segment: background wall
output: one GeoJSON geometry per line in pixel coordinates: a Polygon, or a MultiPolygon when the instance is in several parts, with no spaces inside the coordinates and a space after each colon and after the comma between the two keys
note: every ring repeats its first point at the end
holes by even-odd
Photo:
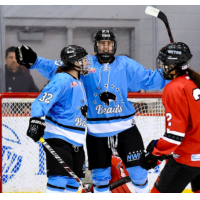
{"type": "MultiPolygon", "coordinates": [[[[59,59],[61,49],[65,46],[71,44],[77,44],[86,48],[89,53],[93,54],[93,43],[92,39],[96,30],[103,28],[107,28],[114,31],[117,37],[118,47],[116,55],[123,54],[127,54],[140,63],[146,68],[156,69],[156,58],[160,48],[169,43],[168,34],[162,21],[145,14],[146,5],[136,6],[132,5],[120,6],[80,6],[76,5],[70,6],[10,6],[1,6],[0,12],[1,16],[1,39],[2,43],[1,48],[2,53],[0,57],[1,61],[1,81],[4,81],[3,72],[4,74],[4,65],[3,60],[5,49],[11,46],[19,46],[23,44],[29,46],[35,50],[38,56],[50,59],[59,59]],[[26,32],[34,38],[37,39],[33,34],[37,32],[43,33],[42,39],[38,41],[25,40],[25,41],[19,40],[19,32],[26,32]]],[[[171,6],[153,6],[163,11],[167,15],[175,42],[176,41],[182,41],[189,45],[193,55],[192,64],[192,68],[200,73],[200,50],[199,46],[200,42],[200,6],[171,6]]],[[[36,70],[32,70],[31,73],[38,88],[42,89],[47,82],[36,70]]],[[[1,83],[1,92],[3,86],[1,83]]]]}

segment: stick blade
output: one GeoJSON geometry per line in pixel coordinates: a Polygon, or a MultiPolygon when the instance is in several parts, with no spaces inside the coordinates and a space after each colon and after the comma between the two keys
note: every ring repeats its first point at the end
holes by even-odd
{"type": "Polygon", "coordinates": [[[152,16],[157,17],[158,17],[159,12],[161,11],[153,7],[149,6],[147,6],[145,10],[145,13],[152,16]]]}

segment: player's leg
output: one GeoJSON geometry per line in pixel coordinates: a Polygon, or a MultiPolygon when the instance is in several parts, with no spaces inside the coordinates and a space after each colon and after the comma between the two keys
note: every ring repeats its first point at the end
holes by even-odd
{"type": "Polygon", "coordinates": [[[195,193],[200,193],[200,174],[196,177],[194,177],[196,178],[192,180],[191,183],[192,191],[195,193]]]}
{"type": "Polygon", "coordinates": [[[110,173],[111,165],[111,150],[108,146],[108,138],[106,137],[95,137],[88,134],[87,135],[86,140],[87,150],[88,156],[89,170],[92,170],[92,177],[94,188],[94,193],[98,192],[107,193],[109,192],[109,181],[111,178],[111,171],[110,173]]]}
{"type": "Polygon", "coordinates": [[[139,159],[141,154],[144,149],[144,146],[143,141],[138,129],[137,128],[135,124],[134,126],[118,134],[118,145],[117,150],[128,172],[133,184],[135,188],[136,193],[148,193],[149,191],[147,175],[148,174],[147,170],[146,170],[139,166],[139,159]]]}
{"type": "Polygon", "coordinates": [[[200,173],[200,169],[195,167],[192,167],[178,163],[171,157],[170,156],[169,160],[162,171],[161,172],[156,181],[152,190],[151,189],[151,193],[181,193],[185,188],[188,184],[190,182],[200,173]]]}
{"type": "MultiPolygon", "coordinates": [[[[48,181],[47,182],[47,187],[46,191],[47,193],[54,192],[52,193],[59,192],[64,192],[65,190],[65,188],[68,182],[68,178],[69,174],[68,173],[53,156],[49,151],[44,148],[46,155],[46,165],[48,181]]],[[[69,167],[73,170],[72,148],[72,144],[69,143],[63,140],[55,138],[51,139],[46,139],[46,140],[48,143],[62,159],[66,162],[69,167]]]]}
{"type": "Polygon", "coordinates": [[[66,184],[67,186],[68,177],[66,176],[54,176],[50,175],[48,178],[47,186],[46,191],[46,193],[64,193],[65,189],[66,184]]]}
{"type": "MultiPolygon", "coordinates": [[[[84,151],[83,146],[80,147],[72,146],[71,145],[72,151],[73,166],[72,168],[74,173],[80,178],[84,178],[85,176],[85,155],[84,151]]],[[[68,181],[65,189],[65,193],[77,193],[78,189],[80,185],[79,184],[74,178],[70,177],[68,177],[68,181]]]]}

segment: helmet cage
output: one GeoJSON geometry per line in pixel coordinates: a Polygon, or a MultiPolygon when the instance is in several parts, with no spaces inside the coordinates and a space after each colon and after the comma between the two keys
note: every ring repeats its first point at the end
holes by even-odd
{"type": "MultiPolygon", "coordinates": [[[[94,38],[94,51],[96,54],[99,59],[100,57],[100,60],[106,60],[104,61],[108,60],[107,61],[113,58],[116,52],[117,46],[116,38],[114,34],[111,31],[107,30],[101,30],[97,32],[94,38]],[[101,54],[102,46],[98,43],[101,41],[112,41],[113,43],[112,48],[112,52],[109,52],[109,44],[108,47],[108,52],[102,53],[101,54]]],[[[102,48],[105,49],[105,46],[102,48]]]]}

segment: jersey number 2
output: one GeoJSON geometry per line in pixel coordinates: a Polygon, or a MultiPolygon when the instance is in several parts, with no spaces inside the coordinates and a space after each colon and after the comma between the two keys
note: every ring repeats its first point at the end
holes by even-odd
{"type": "Polygon", "coordinates": [[[46,103],[50,103],[49,98],[50,100],[53,96],[53,94],[45,92],[41,98],[40,97],[39,101],[44,101],[46,103]],[[46,99],[46,97],[47,97],[47,98],[46,99]]]}
{"type": "Polygon", "coordinates": [[[193,96],[196,101],[200,100],[200,89],[198,88],[197,88],[193,90],[193,96]]]}

